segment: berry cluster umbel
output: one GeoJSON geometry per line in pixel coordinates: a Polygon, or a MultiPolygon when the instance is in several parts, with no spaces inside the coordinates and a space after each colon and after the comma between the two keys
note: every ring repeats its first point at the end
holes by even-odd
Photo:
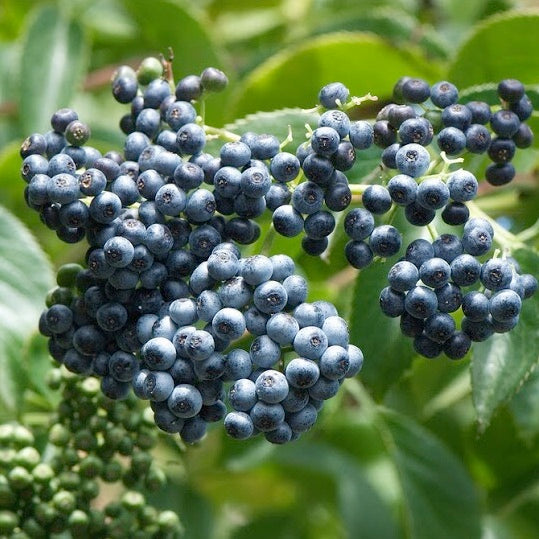
{"type": "MultiPolygon", "coordinates": [[[[374,123],[350,120],[347,111],[361,102],[341,83],[328,84],[319,91],[319,124],[294,154],[282,150],[285,144],[272,135],[249,132],[240,135],[205,125],[203,103],[208,93],[223,90],[228,78],[214,67],[171,84],[170,65],[149,57],[137,70],[123,66],[113,76],[112,91],[116,100],[131,107],[119,122],[125,137],[123,151],[102,154],[88,144],[91,132],[72,109],[61,109],[51,116],[51,132],[30,135],[21,146],[22,176],[27,183],[25,194],[28,205],[39,212],[44,223],[66,242],[87,241],[86,268],[71,265],[58,271],[58,288],[50,293],[39,330],[48,337],[51,356],[75,373],[100,376],[102,393],[114,399],[127,397],[132,387],[139,398],[150,401],[157,426],[192,443],[202,438],[208,423],[223,420],[229,435],[244,439],[261,431],[269,441],[284,444],[312,426],[322,402],[335,394],[343,378],[357,374],[364,360],[359,348],[349,344],[348,329],[331,304],[307,301],[307,283],[295,273],[294,263],[287,255],[242,257],[239,247],[257,241],[262,230],[255,220],[270,210],[274,230],[288,238],[304,233],[302,248],[313,256],[323,254],[336,225],[335,213],[343,211],[361,194],[362,207],[353,207],[342,220],[349,241],[344,252],[351,265],[361,270],[375,259],[395,256],[402,246],[401,232],[390,222],[400,206],[411,225],[423,226],[431,223],[439,209],[449,225],[462,225],[470,218],[466,203],[477,195],[478,180],[466,170],[451,171],[447,153],[489,151],[493,144],[528,146],[533,135],[525,123],[527,98],[515,80],[500,82],[501,112],[484,103],[457,105],[458,89],[444,81],[431,86],[418,79],[400,79],[394,92],[405,103],[384,106],[374,123]],[[362,152],[374,145],[380,148],[382,165],[375,175],[384,185],[350,184],[346,175],[362,152]],[[443,142],[462,135],[471,141],[458,150],[443,142]],[[216,156],[208,152],[207,140],[217,137],[223,141],[216,156]],[[518,117],[518,132],[505,125],[516,121],[518,117]],[[485,126],[488,122],[498,139],[493,139],[485,126]],[[445,152],[438,156],[434,143],[445,152]]],[[[462,237],[462,245],[483,241],[473,232],[462,237]]],[[[413,297],[412,290],[393,290],[391,298],[413,297]]],[[[461,334],[473,338],[467,322],[461,334]]],[[[499,319],[489,311],[488,323],[499,319]]]]}
{"type": "Polygon", "coordinates": [[[123,155],[111,151],[103,156],[87,145],[90,131],[70,108],[58,110],[51,119],[52,131],[43,136],[33,134],[23,145],[23,178],[28,181],[27,203],[41,213],[43,221],[65,241],[87,240],[86,268],[70,264],[59,269],[57,288],[50,292],[39,324],[41,333],[49,337],[49,350],[54,359],[76,374],[100,376],[102,392],[111,399],[127,398],[132,387],[136,396],[150,402],[156,425],[165,432],[178,434],[190,444],[203,438],[209,423],[224,420],[228,434],[241,439],[262,432],[269,441],[284,444],[311,427],[324,400],[334,395],[345,377],[356,375],[363,363],[362,351],[350,344],[346,324],[331,304],[324,302],[307,303],[307,282],[295,272],[295,262],[286,255],[242,257],[238,245],[254,242],[261,230],[253,220],[265,210],[270,189],[295,177],[288,161],[297,157],[280,151],[280,143],[274,136],[249,134],[223,144],[217,157],[204,153],[206,134],[192,101],[227,84],[223,73],[211,68],[179,81],[174,94],[155,63],[147,59],[136,72],[120,67],[113,80],[113,94],[119,102],[131,104],[131,112],[122,118],[121,127],[126,135],[123,155]],[[237,383],[255,386],[254,402],[237,409],[237,383]],[[227,414],[226,385],[232,383],[229,401],[234,411],[227,414]],[[309,372],[308,384],[302,377],[302,369],[309,372]],[[76,124],[77,139],[69,135],[76,124]]]}
{"type": "Polygon", "coordinates": [[[473,341],[484,341],[494,333],[506,333],[517,325],[523,301],[534,294],[538,284],[536,278],[529,274],[521,274],[518,262],[511,258],[498,257],[485,259],[485,255],[491,250],[494,232],[489,222],[483,219],[470,219],[466,224],[461,238],[452,234],[444,234],[432,242],[422,239],[415,240],[407,247],[404,259],[393,265],[388,274],[389,286],[383,289],[380,295],[380,307],[388,317],[400,317],[400,326],[403,334],[414,339],[413,344],[417,353],[428,358],[435,358],[443,352],[451,359],[461,359],[467,354],[473,341]],[[453,313],[461,311],[464,316],[461,320],[461,327],[458,331],[453,313]]]}

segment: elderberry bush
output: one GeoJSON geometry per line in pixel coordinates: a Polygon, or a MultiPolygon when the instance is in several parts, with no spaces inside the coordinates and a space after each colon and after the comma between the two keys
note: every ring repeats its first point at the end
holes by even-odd
{"type": "Polygon", "coordinates": [[[306,139],[293,153],[273,134],[249,132],[240,134],[204,125],[204,99],[227,86],[227,75],[214,67],[172,83],[169,63],[147,58],[136,71],[126,65],[117,69],[112,82],[113,98],[130,108],[119,123],[125,137],[122,151],[101,152],[90,146],[91,132],[72,109],[61,109],[52,114],[50,132],[30,135],[20,148],[26,201],[63,242],[88,242],[84,264],[60,267],[57,288],[50,293],[38,327],[49,339],[50,356],[74,374],[99,377],[102,393],[109,399],[130,399],[131,392],[149,403],[156,426],[190,444],[202,439],[210,423],[222,422],[228,435],[242,440],[259,434],[277,445],[294,440],[313,426],[324,401],[336,395],[345,378],[355,376],[362,367],[363,353],[350,339],[346,322],[328,301],[307,301],[307,284],[288,255],[243,254],[246,245],[255,244],[264,230],[264,245],[272,237],[267,225],[287,239],[303,234],[301,245],[307,254],[317,257],[327,251],[338,224],[349,239],[344,252],[350,265],[360,270],[377,260],[395,256],[402,251],[402,233],[393,220],[400,207],[410,225],[432,229],[437,213],[448,226],[465,226],[462,235],[444,234],[431,243],[418,239],[407,248],[405,258],[394,265],[380,299],[384,314],[400,318],[403,333],[414,338],[415,351],[430,358],[444,352],[453,359],[464,357],[473,341],[483,340],[496,331],[508,331],[516,325],[522,300],[533,294],[538,283],[532,275],[519,275],[515,265],[498,256],[485,260],[494,238],[490,222],[471,219],[468,204],[477,196],[479,181],[470,171],[455,167],[461,153],[487,153],[493,161],[486,178],[493,186],[507,183],[515,146],[526,148],[533,137],[526,123],[529,101],[520,82],[507,79],[499,84],[500,107],[479,103],[458,104],[458,88],[445,80],[431,86],[418,79],[402,78],[394,88],[395,103],[384,106],[373,122],[352,119],[352,112],[365,98],[355,98],[341,82],[330,83],[319,91],[318,124],[307,129],[306,139]],[[363,152],[378,147],[381,165],[362,184],[348,180],[363,152]],[[480,281],[485,288],[473,301],[463,289],[480,281]],[[462,307],[465,316],[459,331],[451,314],[462,307]],[[480,318],[474,309],[480,303],[488,303],[480,318]]]}

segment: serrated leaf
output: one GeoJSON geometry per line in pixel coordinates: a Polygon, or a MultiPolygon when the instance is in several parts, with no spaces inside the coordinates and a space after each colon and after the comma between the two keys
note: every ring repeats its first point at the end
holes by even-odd
{"type": "Polygon", "coordinates": [[[30,335],[36,332],[37,324],[40,313],[44,307],[44,296],[54,283],[51,266],[29,231],[12,215],[5,209],[0,206],[0,318],[3,322],[0,326],[0,370],[2,374],[2,390],[0,394],[1,409],[4,415],[12,417],[16,414],[21,403],[27,375],[22,366],[21,351],[23,344],[30,335]]]}
{"type": "Polygon", "coordinates": [[[406,74],[434,80],[439,78],[440,72],[435,63],[429,62],[418,53],[410,49],[400,50],[378,37],[369,34],[341,32],[324,35],[292,48],[284,50],[269,59],[257,68],[248,76],[235,96],[230,113],[240,116],[260,110],[270,110],[290,106],[310,107],[316,104],[318,92],[322,86],[330,82],[340,81],[347,85],[353,95],[364,95],[369,92],[381,98],[390,95],[394,84],[399,76],[406,74]]]}
{"type": "Polygon", "coordinates": [[[412,420],[389,410],[382,410],[383,434],[388,451],[397,469],[402,492],[401,507],[405,532],[404,536],[416,539],[439,537],[446,539],[476,538],[480,537],[480,511],[478,495],[461,462],[439,441],[426,430],[412,420]]]}
{"type": "Polygon", "coordinates": [[[62,12],[56,6],[44,6],[37,9],[27,30],[22,50],[19,107],[22,126],[28,134],[34,131],[45,131],[50,129],[49,118],[58,108],[68,106],[82,76],[87,54],[87,45],[81,25],[76,21],[67,20],[62,12]]]}
{"type": "Polygon", "coordinates": [[[316,128],[320,116],[318,113],[298,108],[286,108],[267,112],[259,112],[245,116],[225,125],[225,129],[229,130],[240,135],[249,131],[252,131],[258,134],[272,134],[282,141],[288,136],[289,125],[292,133],[292,142],[285,146],[283,150],[293,153],[299,145],[307,140],[306,135],[306,124],[310,125],[312,129],[316,128]]]}
{"type": "MultiPolygon", "coordinates": [[[[539,317],[539,298],[537,294],[523,302],[522,310],[519,323],[515,329],[510,332],[501,334],[495,334],[485,342],[474,344],[471,375],[472,379],[472,394],[480,431],[484,431],[489,425],[492,415],[499,406],[509,400],[521,387],[539,361],[539,328],[537,324],[539,317]]],[[[530,250],[524,249],[519,249],[512,254],[522,265],[522,271],[536,272],[539,265],[539,255],[530,250]]]]}
{"type": "Polygon", "coordinates": [[[539,48],[539,34],[537,30],[539,23],[539,13],[535,11],[526,12],[516,11],[493,16],[477,26],[467,40],[461,45],[448,70],[448,79],[460,87],[466,87],[477,84],[492,82],[498,82],[505,78],[516,78],[527,84],[534,84],[538,83],[539,63],[539,56],[535,53],[539,48]]]}

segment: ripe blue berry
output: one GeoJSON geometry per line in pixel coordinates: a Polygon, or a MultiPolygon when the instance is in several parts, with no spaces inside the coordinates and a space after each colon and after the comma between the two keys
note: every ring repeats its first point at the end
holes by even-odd
{"type": "Polygon", "coordinates": [[[411,204],[415,201],[417,192],[417,183],[413,178],[404,174],[398,174],[389,180],[387,187],[392,200],[398,205],[407,206],[411,204]]]}
{"type": "Polygon", "coordinates": [[[385,258],[395,255],[400,249],[402,241],[402,237],[399,231],[391,225],[381,225],[375,228],[371,234],[369,244],[371,249],[374,254],[385,258]]]}
{"type": "Polygon", "coordinates": [[[350,94],[348,89],[341,82],[336,82],[325,85],[319,92],[318,99],[320,104],[324,107],[330,109],[334,109],[338,108],[339,104],[343,104],[347,101],[350,94]]]}
{"type": "Polygon", "coordinates": [[[428,178],[420,183],[417,189],[416,198],[416,202],[427,209],[434,210],[439,209],[445,206],[449,200],[450,193],[448,188],[444,182],[437,178],[428,178]]]}
{"type": "Polygon", "coordinates": [[[396,161],[397,167],[401,173],[416,178],[423,175],[427,170],[430,163],[430,157],[428,151],[422,146],[418,144],[406,144],[399,149],[396,155],[396,161]]]}
{"type": "Polygon", "coordinates": [[[458,98],[458,91],[456,87],[452,83],[445,81],[440,81],[433,85],[431,89],[431,93],[430,97],[433,104],[440,108],[445,108],[457,102],[458,98]]]}
{"type": "Polygon", "coordinates": [[[189,384],[179,384],[175,386],[167,400],[168,407],[171,412],[178,417],[185,419],[196,416],[201,410],[203,403],[201,394],[195,387],[189,384]]]}
{"type": "Polygon", "coordinates": [[[497,291],[508,287],[511,281],[513,274],[513,267],[508,261],[501,259],[491,259],[482,264],[480,280],[483,285],[490,290],[497,291]]]}
{"type": "Polygon", "coordinates": [[[380,185],[369,185],[365,190],[362,196],[362,202],[366,210],[374,214],[385,214],[391,207],[392,202],[391,197],[387,189],[380,185]]]}
{"type": "Polygon", "coordinates": [[[435,292],[424,286],[416,286],[407,293],[405,299],[405,310],[411,315],[417,318],[427,318],[436,312],[438,306],[438,302],[435,292]]]}

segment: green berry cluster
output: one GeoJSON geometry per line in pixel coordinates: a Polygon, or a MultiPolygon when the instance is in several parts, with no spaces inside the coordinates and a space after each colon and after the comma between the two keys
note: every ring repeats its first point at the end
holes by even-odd
{"type": "Polygon", "coordinates": [[[61,390],[61,399],[53,416],[44,441],[27,428],[17,424],[0,424],[0,537],[33,538],[45,538],[60,534],[64,537],[120,538],[124,537],[149,538],[175,538],[181,535],[182,528],[177,515],[171,510],[160,511],[147,503],[143,491],[154,491],[163,487],[166,479],[163,470],[156,465],[149,451],[156,445],[157,437],[151,415],[139,408],[134,397],[119,402],[110,399],[101,393],[99,381],[92,377],[82,379],[61,368],[55,368],[49,373],[47,382],[52,389],[61,390]],[[115,499],[108,500],[105,484],[116,484],[113,492],[121,492],[115,499]]]}

